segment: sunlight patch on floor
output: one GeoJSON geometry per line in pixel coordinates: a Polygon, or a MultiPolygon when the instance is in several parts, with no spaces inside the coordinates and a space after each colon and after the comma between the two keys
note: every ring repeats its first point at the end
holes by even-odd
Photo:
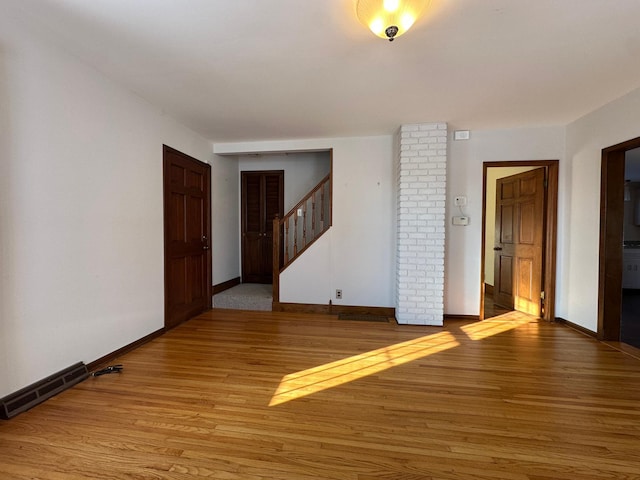
{"type": "Polygon", "coordinates": [[[499,334],[518,327],[522,325],[537,321],[537,318],[527,314],[515,311],[514,311],[486,320],[463,326],[461,329],[471,340],[481,340],[491,336],[499,334]]]}
{"type": "MultiPolygon", "coordinates": [[[[460,344],[452,333],[445,331],[371,351],[284,376],[268,406],[274,406],[353,381],[443,351],[459,346],[460,344]]],[[[537,317],[514,311],[493,318],[461,327],[461,331],[470,339],[476,341],[511,330],[523,325],[537,322],[537,317]]]]}
{"type": "Polygon", "coordinates": [[[448,332],[441,332],[409,341],[396,344],[288,375],[283,378],[271,400],[269,406],[277,405],[362,378],[388,369],[392,367],[404,364],[459,345],[454,336],[448,332]]]}

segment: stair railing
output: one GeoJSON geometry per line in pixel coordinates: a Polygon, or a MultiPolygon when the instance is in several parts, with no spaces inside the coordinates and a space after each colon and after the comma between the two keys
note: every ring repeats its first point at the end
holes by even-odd
{"type": "Polygon", "coordinates": [[[324,178],[301,200],[283,218],[275,217],[273,221],[273,294],[274,301],[278,301],[279,295],[279,275],[288,266],[325,232],[330,228],[332,220],[332,207],[331,176],[330,174],[324,178]]]}

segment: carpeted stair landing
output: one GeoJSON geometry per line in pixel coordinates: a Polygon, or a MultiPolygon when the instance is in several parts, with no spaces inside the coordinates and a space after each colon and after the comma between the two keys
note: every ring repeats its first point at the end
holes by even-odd
{"type": "Polygon", "coordinates": [[[268,311],[272,311],[272,285],[268,284],[253,284],[248,283],[238,285],[213,296],[213,307],[215,308],[268,311]]]}

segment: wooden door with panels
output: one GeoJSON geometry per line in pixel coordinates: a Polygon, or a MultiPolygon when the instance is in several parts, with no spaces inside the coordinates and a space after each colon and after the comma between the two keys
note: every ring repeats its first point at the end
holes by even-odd
{"type": "Polygon", "coordinates": [[[164,238],[165,260],[165,328],[171,328],[211,307],[212,303],[211,290],[212,279],[210,240],[211,234],[211,197],[210,192],[211,170],[210,166],[165,145],[163,152],[164,178],[164,238]]]}
{"type": "Polygon", "coordinates": [[[273,220],[276,215],[284,216],[284,170],[276,171],[247,171],[241,172],[241,193],[242,279],[242,283],[257,283],[270,284],[273,280],[273,220]]]}
{"type": "Polygon", "coordinates": [[[543,268],[545,228],[545,168],[539,168],[500,179],[496,181],[496,203],[494,259],[494,302],[500,306],[537,316],[542,315],[543,268]]]}

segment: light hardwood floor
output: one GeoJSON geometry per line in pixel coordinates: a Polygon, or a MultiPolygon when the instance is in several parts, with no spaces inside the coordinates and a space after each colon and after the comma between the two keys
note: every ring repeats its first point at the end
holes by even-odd
{"type": "Polygon", "coordinates": [[[61,480],[98,479],[326,479],[357,480],[474,479],[543,480],[640,479],[640,361],[563,325],[543,323],[515,313],[483,322],[447,321],[445,328],[400,326],[393,323],[342,321],[330,316],[214,310],[186,323],[121,358],[125,372],[90,379],[9,421],[0,421],[0,478],[61,480]]]}

